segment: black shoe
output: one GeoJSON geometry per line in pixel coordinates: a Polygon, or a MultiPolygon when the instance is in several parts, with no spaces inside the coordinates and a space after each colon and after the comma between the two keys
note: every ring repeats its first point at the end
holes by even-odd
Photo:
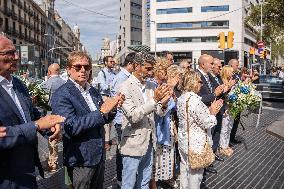
{"type": "Polygon", "coordinates": [[[234,139],[235,140],[230,141],[230,143],[235,144],[241,144],[242,142],[242,141],[234,139]]]}
{"type": "Polygon", "coordinates": [[[202,181],[200,185],[200,189],[210,189],[206,186],[205,182],[202,181]]]}
{"type": "Polygon", "coordinates": [[[222,157],[215,154],[215,160],[218,161],[224,161],[224,159],[222,157]]]}
{"type": "Polygon", "coordinates": [[[210,167],[210,166],[206,168],[205,167],[205,172],[207,172],[215,174],[217,173],[217,170],[212,167],[214,166],[210,167]]]}

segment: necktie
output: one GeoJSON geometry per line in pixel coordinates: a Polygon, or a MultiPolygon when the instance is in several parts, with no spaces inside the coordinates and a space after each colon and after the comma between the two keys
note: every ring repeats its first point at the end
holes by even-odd
{"type": "Polygon", "coordinates": [[[216,76],[215,79],[218,85],[220,85],[220,84],[219,80],[216,76]]]}
{"type": "Polygon", "coordinates": [[[208,75],[205,75],[205,78],[207,82],[207,84],[209,88],[211,93],[212,93],[212,86],[208,75]]]}

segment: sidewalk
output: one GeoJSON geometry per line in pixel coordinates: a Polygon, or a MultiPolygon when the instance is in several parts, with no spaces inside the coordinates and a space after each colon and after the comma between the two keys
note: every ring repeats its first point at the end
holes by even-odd
{"type": "Polygon", "coordinates": [[[280,118],[284,120],[284,112],[278,112],[270,110],[264,110],[260,122],[259,128],[255,128],[257,115],[251,115],[247,118],[241,118],[246,129],[244,132],[239,126],[238,134],[244,142],[234,148],[234,155],[223,162],[216,162],[215,164],[218,174],[212,175],[214,174],[208,175],[206,180],[207,186],[211,189],[251,189],[249,188],[258,189],[279,189],[284,188],[284,141],[271,135],[266,132],[266,128],[272,123],[280,118]]]}

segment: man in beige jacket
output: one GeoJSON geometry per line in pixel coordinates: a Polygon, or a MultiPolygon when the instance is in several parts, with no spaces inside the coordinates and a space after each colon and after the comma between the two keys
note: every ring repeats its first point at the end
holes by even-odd
{"type": "Polygon", "coordinates": [[[153,76],[153,66],[155,62],[154,57],[148,54],[138,53],[137,54],[134,59],[135,70],[131,76],[120,86],[120,92],[125,95],[125,100],[122,106],[123,117],[122,122],[122,136],[120,145],[120,149],[123,160],[122,183],[122,189],[134,189],[132,188],[148,189],[152,173],[153,157],[153,144],[155,147],[154,112],[156,112],[162,116],[166,113],[166,105],[171,95],[171,88],[165,84],[158,87],[148,79],[153,76]]]}

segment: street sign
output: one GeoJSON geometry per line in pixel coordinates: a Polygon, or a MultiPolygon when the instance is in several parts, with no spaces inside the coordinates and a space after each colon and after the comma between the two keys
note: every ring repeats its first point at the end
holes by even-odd
{"type": "Polygon", "coordinates": [[[265,45],[263,41],[259,41],[258,44],[257,42],[258,48],[263,48],[265,45]]]}
{"type": "Polygon", "coordinates": [[[258,54],[263,54],[264,49],[262,48],[258,48],[258,54]]]}
{"type": "Polygon", "coordinates": [[[253,55],[254,53],[255,55],[255,48],[254,47],[250,47],[249,54],[253,55]]]}

